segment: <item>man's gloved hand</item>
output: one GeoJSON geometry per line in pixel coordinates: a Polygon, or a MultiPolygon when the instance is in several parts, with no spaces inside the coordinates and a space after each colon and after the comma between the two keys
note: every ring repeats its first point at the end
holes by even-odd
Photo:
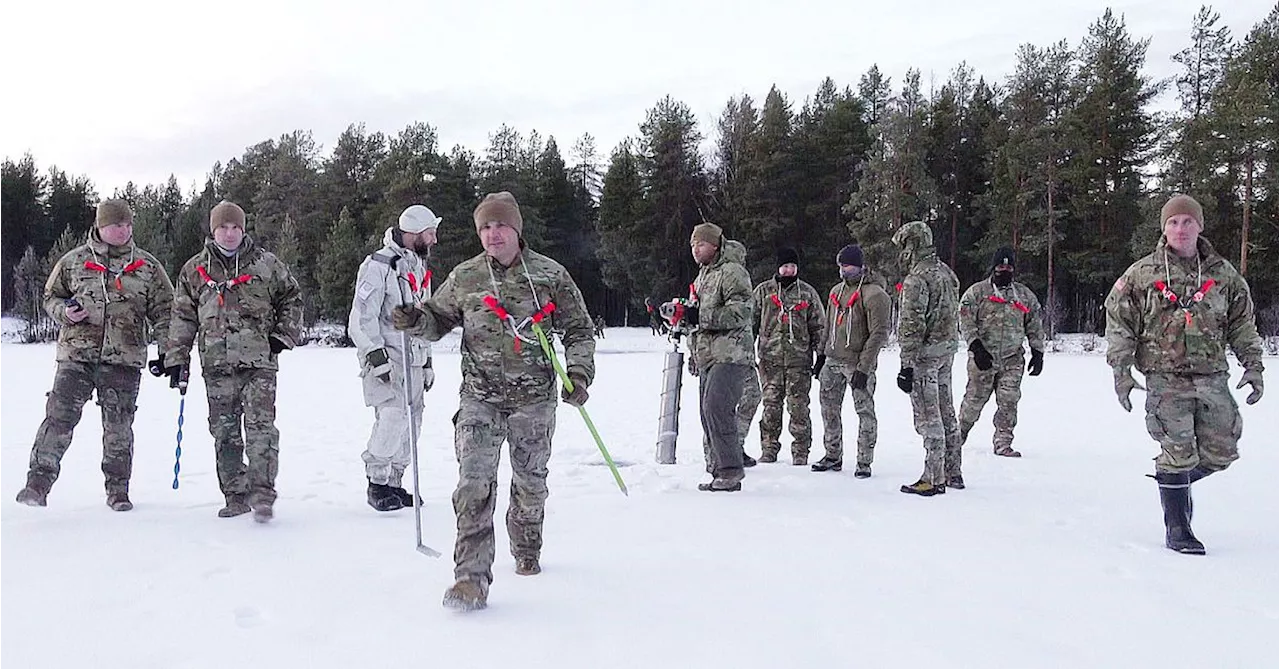
{"type": "Polygon", "coordinates": [[[75,324],[87,318],[89,314],[77,300],[73,298],[64,299],[64,315],[70,323],[75,324]]]}
{"type": "Polygon", "coordinates": [[[391,379],[392,366],[389,360],[388,354],[384,348],[378,348],[366,354],[366,363],[370,369],[369,373],[373,375],[381,381],[389,383],[391,379]]]}
{"type": "Polygon", "coordinates": [[[1251,385],[1252,391],[1246,399],[1246,403],[1250,405],[1254,404],[1262,398],[1264,390],[1262,371],[1260,363],[1247,368],[1235,389],[1242,389],[1246,384],[1251,385]]]}
{"type": "Polygon", "coordinates": [[[398,330],[406,330],[415,327],[423,316],[423,312],[416,307],[409,305],[395,306],[392,311],[392,322],[394,327],[398,330]]]}
{"type": "Polygon", "coordinates": [[[911,367],[902,367],[896,378],[898,387],[905,393],[910,393],[912,389],[914,381],[914,369],[911,367]]]}
{"type": "Polygon", "coordinates": [[[278,355],[282,352],[291,348],[282,340],[278,336],[273,335],[269,337],[269,344],[270,350],[273,355],[278,355]]]}
{"type": "Polygon", "coordinates": [[[1042,372],[1043,366],[1043,351],[1034,349],[1031,349],[1031,358],[1028,367],[1030,377],[1031,376],[1037,376],[1042,372]]]}
{"type": "Polygon", "coordinates": [[[569,391],[567,386],[562,387],[562,400],[567,403],[576,407],[580,407],[584,405],[588,398],[587,383],[586,379],[577,374],[570,374],[569,378],[573,386],[573,392],[569,391]]]}
{"type": "Polygon", "coordinates": [[[165,374],[170,378],[169,387],[171,388],[184,390],[189,378],[189,365],[173,365],[165,368],[165,374]]]}
{"type": "Polygon", "coordinates": [[[854,389],[859,390],[866,390],[868,381],[868,375],[861,371],[854,371],[851,377],[851,384],[854,389]]]}
{"type": "Polygon", "coordinates": [[[976,339],[969,345],[969,350],[973,355],[974,363],[978,370],[982,371],[986,371],[991,369],[993,365],[993,358],[982,343],[980,339],[976,339]]]}
{"type": "Polygon", "coordinates": [[[699,376],[699,372],[698,367],[694,358],[690,356],[687,363],[688,370],[691,376],[695,377],[695,378],[699,376]]]}
{"type": "Polygon", "coordinates": [[[826,357],[824,354],[818,354],[812,368],[812,374],[814,379],[819,378],[820,373],[825,363],[826,357]]]}
{"type": "Polygon", "coordinates": [[[148,361],[148,370],[153,376],[158,378],[166,375],[166,367],[164,363],[164,357],[163,353],[158,353],[158,358],[148,361]]]}
{"type": "Polygon", "coordinates": [[[1114,382],[1115,391],[1119,402],[1122,408],[1127,412],[1132,411],[1132,406],[1129,395],[1135,389],[1146,390],[1143,386],[1137,382],[1133,376],[1129,366],[1119,366],[1113,368],[1114,382]]]}
{"type": "Polygon", "coordinates": [[[424,391],[430,391],[434,384],[435,378],[434,370],[430,367],[424,368],[424,391]]]}

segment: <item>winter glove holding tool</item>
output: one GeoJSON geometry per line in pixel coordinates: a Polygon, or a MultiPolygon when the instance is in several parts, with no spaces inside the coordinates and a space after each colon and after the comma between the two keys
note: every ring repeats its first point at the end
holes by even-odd
{"type": "Polygon", "coordinates": [[[910,393],[914,382],[914,369],[911,367],[902,367],[896,378],[898,387],[905,393],[910,393]]]}
{"type": "Polygon", "coordinates": [[[163,353],[158,353],[158,358],[148,361],[148,370],[153,376],[158,378],[166,375],[166,366],[164,363],[164,357],[163,353]]]}
{"type": "Polygon", "coordinates": [[[859,371],[854,371],[851,377],[851,381],[852,387],[856,390],[866,390],[868,381],[868,376],[866,373],[859,371]]]}
{"type": "Polygon", "coordinates": [[[572,392],[570,392],[567,386],[562,387],[562,400],[566,403],[576,407],[580,407],[584,405],[588,398],[587,385],[586,379],[577,374],[570,374],[569,378],[573,386],[572,392]]]}
{"type": "Polygon", "coordinates": [[[274,335],[269,337],[269,346],[271,354],[278,355],[282,352],[290,348],[283,340],[274,335]]]}
{"type": "Polygon", "coordinates": [[[969,350],[973,355],[974,363],[978,370],[982,371],[986,371],[991,369],[993,365],[993,358],[982,343],[980,339],[976,339],[969,345],[969,350]]]}
{"type": "Polygon", "coordinates": [[[1043,366],[1043,351],[1032,349],[1031,352],[1031,358],[1028,367],[1030,377],[1031,376],[1037,376],[1042,372],[1043,366]]]}
{"type": "Polygon", "coordinates": [[[1129,396],[1132,390],[1136,389],[1145,390],[1143,386],[1137,382],[1132,375],[1130,366],[1119,366],[1113,368],[1115,391],[1119,402],[1122,408],[1127,412],[1131,411],[1132,405],[1129,396]]]}
{"type": "Polygon", "coordinates": [[[392,318],[393,326],[398,330],[406,330],[415,327],[420,320],[423,314],[417,307],[403,305],[394,307],[392,311],[392,318]]]}
{"type": "Polygon", "coordinates": [[[424,369],[424,391],[430,391],[434,384],[435,378],[434,370],[429,366],[424,369]]]}
{"type": "Polygon", "coordinates": [[[366,363],[370,369],[370,373],[383,382],[387,383],[391,381],[391,375],[392,367],[386,350],[382,348],[378,348],[366,354],[366,363]]]}
{"type": "Polygon", "coordinates": [[[1251,385],[1252,391],[1246,399],[1246,403],[1250,405],[1254,404],[1262,398],[1264,388],[1261,365],[1259,363],[1250,365],[1246,370],[1235,389],[1242,389],[1246,384],[1251,385]]]}
{"type": "Polygon", "coordinates": [[[165,368],[165,374],[170,377],[169,387],[175,389],[179,389],[184,391],[189,379],[189,365],[173,365],[165,368]]]}
{"type": "Polygon", "coordinates": [[[812,375],[814,379],[818,379],[822,369],[825,364],[826,356],[823,354],[817,354],[815,362],[812,367],[812,375]]]}

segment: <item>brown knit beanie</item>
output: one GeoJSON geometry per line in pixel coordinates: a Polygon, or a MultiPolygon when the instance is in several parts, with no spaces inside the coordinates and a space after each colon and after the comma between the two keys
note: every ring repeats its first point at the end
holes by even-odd
{"type": "Polygon", "coordinates": [[[133,223],[133,213],[129,205],[125,200],[117,199],[110,199],[102,202],[96,207],[95,227],[100,228],[125,222],[133,223]]]}
{"type": "Polygon", "coordinates": [[[488,194],[476,208],[473,213],[477,234],[486,223],[497,222],[507,225],[516,231],[518,235],[522,235],[523,221],[518,204],[515,198],[509,191],[488,194]]]}
{"type": "Polygon", "coordinates": [[[1204,225],[1202,206],[1192,197],[1182,194],[1174,194],[1162,208],[1160,218],[1161,228],[1174,215],[1183,214],[1193,216],[1203,230],[1204,225]]]}
{"type": "Polygon", "coordinates": [[[243,230],[246,228],[246,216],[244,211],[238,204],[223,200],[212,208],[209,219],[210,230],[212,231],[224,224],[229,223],[235,224],[243,230]]]}
{"type": "Polygon", "coordinates": [[[691,236],[691,241],[701,241],[720,247],[723,235],[721,227],[712,223],[703,223],[694,227],[691,236]]]}

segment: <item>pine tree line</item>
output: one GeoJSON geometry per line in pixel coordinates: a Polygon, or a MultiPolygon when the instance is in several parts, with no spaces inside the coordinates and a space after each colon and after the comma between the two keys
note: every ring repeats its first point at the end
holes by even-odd
{"type": "MultiPolygon", "coordinates": [[[[1053,332],[1100,332],[1101,304],[1112,282],[1133,259],[1150,251],[1159,237],[1158,209],[1170,192],[1192,193],[1205,206],[1207,236],[1250,280],[1264,333],[1277,332],[1277,8],[1237,41],[1206,6],[1193,19],[1189,46],[1173,58],[1183,69],[1175,81],[1153,81],[1142,73],[1149,40],[1133,38],[1121,18],[1106,10],[1078,44],[1022,45],[1011,76],[990,82],[961,62],[938,89],[925,90],[914,69],[896,84],[873,65],[853,87],[826,80],[798,105],[773,87],[759,104],[748,94],[729,99],[713,131],[710,155],[704,155],[705,136],[688,106],[667,96],[647,112],[636,133],[602,157],[589,133],[579,138],[565,156],[555,139],[501,126],[480,155],[458,145],[443,151],[434,126],[415,122],[392,136],[351,125],[325,156],[308,131],[297,131],[249,147],[242,156],[214,165],[202,188],[184,193],[172,176],[164,186],[127,186],[113,194],[134,204],[136,240],[174,271],[203,244],[208,210],[222,198],[245,206],[253,236],[292,267],[305,288],[307,320],[345,321],[357,265],[408,204],[425,203],[445,219],[432,262],[438,277],[480,250],[470,213],[483,193],[508,189],[520,200],[528,243],[564,264],[579,282],[590,311],[617,325],[644,318],[644,299],[682,295],[695,272],[686,247],[693,225],[714,220],[749,248],[748,267],[757,282],[772,275],[776,247],[793,245],[802,255],[802,274],[818,286],[834,280],[833,257],[842,245],[859,240],[872,264],[893,278],[900,272],[888,238],[899,225],[917,219],[931,223],[939,251],[966,285],[984,277],[992,250],[1008,244],[1018,250],[1020,276],[1043,298],[1053,332]],[[1153,101],[1167,85],[1176,87],[1180,109],[1168,115],[1152,111],[1153,101]]],[[[87,177],[71,177],[53,166],[42,174],[29,155],[3,164],[3,307],[36,322],[40,290],[51,263],[87,233],[98,196],[87,177]]]]}

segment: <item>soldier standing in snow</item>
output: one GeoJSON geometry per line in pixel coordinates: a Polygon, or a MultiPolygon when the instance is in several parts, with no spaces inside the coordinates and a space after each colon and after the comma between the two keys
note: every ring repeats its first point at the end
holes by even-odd
{"type": "Polygon", "coordinates": [[[162,265],[153,255],[135,246],[132,236],[133,212],[124,200],[107,200],[99,204],[87,243],[72,250],[57,261],[44,288],[44,310],[61,326],[56,353],[57,367],[43,420],[31,451],[27,483],[17,496],[18,502],[33,506],[46,506],[48,494],[60,471],[60,462],[69,446],[85,405],[96,390],[103,420],[103,470],[108,506],[117,511],[129,511],[133,506],[128,496],[133,454],[133,424],[140,381],[140,370],[146,360],[149,323],[162,351],[168,329],[173,287],[162,265]]]}
{"type": "Polygon", "coordinates": [[[267,522],[273,518],[280,433],[275,426],[278,355],[301,342],[302,304],[298,284],[285,264],[245,235],[246,213],[235,203],[224,201],[211,208],[209,219],[211,236],[202,251],[185,263],[178,276],[164,364],[174,387],[189,374],[191,346],[198,341],[202,372],[209,404],[209,426],[214,442],[219,485],[227,503],[216,514],[223,519],[253,511],[256,522],[267,522]]]}
{"type": "Polygon", "coordinates": [[[763,405],[760,422],[761,450],[760,462],[776,462],[781,446],[782,417],[784,401],[790,418],[792,465],[807,465],[812,441],[812,424],[810,410],[810,391],[815,372],[815,356],[822,352],[825,322],[825,314],[820,295],[810,284],[798,278],[798,253],[792,248],[779,248],[776,253],[777,275],[755,286],[752,296],[754,317],[758,325],[757,348],[763,405]]]}
{"type": "Polygon", "coordinates": [[[820,385],[820,408],[823,421],[825,456],[812,466],[812,471],[838,471],[842,469],[843,445],[842,406],[846,387],[850,388],[858,418],[856,478],[870,478],[878,429],[874,399],[876,373],[879,353],[888,340],[891,304],[883,277],[866,266],[860,245],[853,244],[842,248],[836,258],[841,280],[829,290],[829,318],[824,355],[819,355],[816,374],[820,385]]]}
{"type": "Polygon", "coordinates": [[[926,453],[924,471],[917,483],[901,486],[901,492],[926,496],[945,493],[948,486],[959,489],[965,488],[961,471],[961,443],[952,399],[951,378],[952,365],[958,337],[958,280],[953,271],[937,257],[930,228],[920,220],[902,225],[894,234],[892,240],[899,250],[899,264],[908,271],[902,283],[899,335],[901,366],[897,379],[898,388],[910,395],[916,432],[923,438],[926,453]]]}
{"type": "Polygon", "coordinates": [[[562,400],[577,407],[585,403],[595,371],[593,326],[578,288],[564,266],[526,247],[522,237],[523,221],[517,201],[509,192],[488,194],[472,215],[485,252],[456,266],[432,298],[420,305],[394,308],[394,327],[435,342],[459,325],[462,329],[460,407],[454,419],[459,481],[453,496],[458,531],[454,554],[456,582],[444,594],[443,605],[468,611],[486,607],[495,553],[493,518],[497,497],[497,471],[503,442],[509,443],[513,471],[507,529],[517,575],[539,574],[548,469],[556,410],[556,374],[530,326],[538,317],[546,330],[560,332],[573,393],[562,392],[562,400]]]}
{"type": "Polygon", "coordinates": [[[437,229],[441,220],[427,207],[417,204],[404,209],[396,226],[385,230],[382,248],[367,256],[360,266],[348,324],[348,333],[356,347],[365,404],[375,410],[375,421],[363,455],[368,483],[367,501],[376,511],[393,511],[414,504],[414,498],[402,485],[403,474],[410,463],[410,429],[415,440],[421,429],[425,393],[435,382],[430,343],[421,337],[408,337],[409,351],[404,350],[402,334],[392,326],[392,309],[397,306],[421,303],[431,295],[431,274],[426,262],[437,239],[437,229]],[[405,355],[409,360],[409,379],[402,379],[405,355]],[[405,415],[406,403],[412,415],[405,415]]]}
{"type": "Polygon", "coordinates": [[[990,278],[972,284],[960,300],[960,324],[962,341],[969,342],[968,381],[959,416],[960,437],[963,444],[994,391],[996,399],[994,453],[999,456],[1021,457],[1020,453],[1012,448],[1013,430],[1017,421],[1017,405],[1020,398],[1024,364],[1022,341],[1027,340],[1030,346],[1031,360],[1026,369],[1032,377],[1042,372],[1045,341],[1040,304],[1030,288],[1014,280],[1015,258],[1013,250],[1006,247],[997,250],[993,258],[990,278]]]}
{"type": "Polygon", "coordinates": [[[1115,390],[1122,409],[1131,410],[1130,392],[1141,387],[1131,374],[1134,367],[1146,377],[1146,426],[1161,448],[1154,462],[1166,529],[1166,547],[1179,553],[1204,554],[1205,546],[1192,534],[1190,485],[1225,468],[1239,457],[1237,447],[1243,420],[1230,390],[1226,349],[1229,345],[1245,371],[1236,389],[1252,386],[1246,402],[1254,405],[1263,395],[1262,349],[1249,288],[1241,274],[1200,235],[1204,228],[1202,206],[1188,195],[1175,195],[1163,206],[1160,217],[1163,232],[1154,252],[1137,261],[1116,281],[1106,301],[1108,362],[1113,369],[1115,390]]]}
{"type": "Polygon", "coordinates": [[[720,227],[711,223],[701,223],[693,229],[690,242],[691,254],[701,269],[691,288],[693,306],[685,307],[681,314],[673,302],[662,305],[663,317],[673,324],[683,318],[696,328],[690,338],[690,368],[699,379],[700,411],[703,431],[709,442],[712,480],[697,487],[704,491],[739,491],[744,476],[742,441],[739,437],[736,412],[749,376],[753,359],[751,318],[752,310],[750,277],[744,265],[746,250],[740,242],[725,239],[720,227]]]}

